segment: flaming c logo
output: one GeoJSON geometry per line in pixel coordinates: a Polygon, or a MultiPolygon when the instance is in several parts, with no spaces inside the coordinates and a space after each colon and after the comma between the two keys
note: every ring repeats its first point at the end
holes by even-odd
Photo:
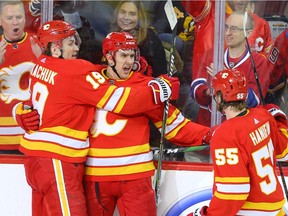
{"type": "Polygon", "coordinates": [[[6,104],[10,104],[14,99],[21,101],[28,100],[30,95],[29,91],[28,82],[28,77],[34,65],[34,63],[29,62],[25,62],[15,66],[5,67],[0,70],[0,100],[4,101],[6,104]]]}
{"type": "Polygon", "coordinates": [[[29,2],[29,10],[32,16],[36,16],[35,17],[40,15],[41,11],[41,1],[39,0],[31,0],[31,2],[29,2]]]}

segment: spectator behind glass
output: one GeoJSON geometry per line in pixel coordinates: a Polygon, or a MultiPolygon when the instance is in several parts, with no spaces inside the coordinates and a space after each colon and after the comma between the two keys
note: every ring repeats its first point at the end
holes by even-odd
{"type": "MultiPolygon", "coordinates": [[[[193,56],[192,75],[192,82],[190,92],[191,96],[200,106],[197,118],[197,122],[206,125],[210,125],[211,118],[211,114],[208,109],[208,108],[211,103],[211,98],[209,90],[209,75],[207,74],[206,67],[210,65],[213,61],[213,52],[214,30],[215,6],[215,1],[211,1],[207,0],[206,2],[200,1],[191,2],[185,1],[181,1],[187,11],[192,15],[196,23],[195,34],[195,39],[193,56]]],[[[229,41],[233,43],[232,41],[242,39],[235,49],[238,54],[233,57],[229,50],[229,56],[233,58],[234,63],[232,63],[226,68],[238,67],[239,63],[244,64],[244,62],[240,61],[244,54],[243,52],[247,51],[245,48],[246,44],[243,29],[243,20],[237,20],[242,23],[237,24],[239,31],[232,32],[229,26],[225,35],[225,42],[229,41]],[[240,34],[238,38],[234,38],[235,34],[240,34]]],[[[261,67],[257,71],[262,74],[262,79],[270,78],[269,77],[265,67],[257,63],[256,68],[261,67]],[[264,75],[263,72],[263,68],[265,68],[264,75]]],[[[266,79],[263,83],[260,82],[265,95],[268,88],[266,79]]],[[[245,64],[249,64],[251,73],[250,78],[253,74],[250,58],[245,59],[245,64]]],[[[226,17],[232,12],[230,7],[230,11],[226,7],[226,17]]],[[[261,62],[265,62],[264,65],[268,65],[266,63],[267,59],[264,60],[262,56],[257,59],[262,59],[261,62]]],[[[259,101],[259,90],[254,89],[257,93],[259,101]]],[[[250,29],[248,35],[252,34],[251,33],[250,29]]],[[[254,81],[255,86],[255,78],[250,82],[254,81]]]]}
{"type": "Polygon", "coordinates": [[[285,29],[275,40],[269,56],[269,59],[273,66],[273,69],[270,75],[270,83],[268,93],[265,99],[267,103],[274,103],[281,107],[281,109],[288,115],[288,95],[287,91],[288,87],[287,85],[288,71],[288,51],[287,53],[288,47],[288,28],[285,29]]]}
{"type": "MultiPolygon", "coordinates": [[[[180,79],[181,82],[180,95],[176,105],[186,117],[195,120],[198,112],[198,104],[190,97],[189,93],[190,85],[192,80],[192,76],[191,72],[192,68],[192,54],[194,39],[194,33],[195,23],[191,16],[186,12],[181,2],[182,1],[172,1],[173,6],[177,19],[177,30],[176,43],[175,45],[177,52],[175,52],[175,66],[177,70],[177,75],[180,79]],[[177,63],[177,53],[180,58],[181,65],[177,63]]],[[[155,1],[153,9],[155,15],[152,24],[157,30],[160,39],[164,47],[167,52],[166,53],[170,54],[169,46],[166,45],[172,45],[173,38],[172,31],[164,8],[167,1],[155,1]]]]}
{"type": "Polygon", "coordinates": [[[79,58],[87,60],[96,64],[98,59],[101,59],[102,56],[98,56],[97,53],[101,52],[101,47],[97,45],[95,39],[95,35],[94,28],[90,24],[90,23],[86,17],[82,16],[79,12],[80,9],[85,8],[91,6],[86,2],[78,0],[68,0],[64,1],[54,1],[54,11],[53,20],[62,20],[71,24],[72,24],[78,33],[81,39],[81,45],[79,53],[79,58]]]}
{"type": "MultiPolygon", "coordinates": [[[[237,69],[245,72],[245,76],[247,77],[248,87],[248,95],[246,99],[247,107],[250,108],[259,105],[261,101],[260,94],[256,81],[252,65],[250,53],[248,51],[245,38],[243,27],[244,12],[235,11],[227,17],[225,24],[225,40],[227,47],[224,53],[224,67],[228,69],[237,69]]],[[[269,76],[271,69],[269,65],[268,59],[263,55],[252,51],[252,55],[260,84],[261,90],[264,97],[267,93],[270,80],[269,76]]],[[[253,17],[248,13],[246,26],[247,36],[249,38],[253,31],[254,26],[253,17]]],[[[212,75],[213,64],[211,64],[210,67],[207,67],[207,72],[212,75]]],[[[206,93],[205,97],[210,97],[210,101],[211,99],[209,88],[206,93]]]]}
{"type": "Polygon", "coordinates": [[[32,0],[26,1],[28,0],[22,0],[24,6],[26,22],[25,23],[25,31],[36,33],[37,33],[38,28],[40,27],[41,9],[41,1],[36,1],[32,0]]]}
{"type": "MultiPolygon", "coordinates": [[[[224,68],[231,69],[235,69],[240,70],[244,72],[247,79],[249,89],[248,90],[248,95],[246,99],[247,107],[251,108],[256,106],[260,104],[261,99],[259,90],[256,81],[252,65],[250,53],[248,51],[246,45],[246,41],[244,33],[243,26],[244,13],[235,11],[226,19],[225,26],[225,33],[224,35],[226,44],[228,48],[225,50],[224,57],[224,68]]],[[[207,110],[203,109],[199,110],[198,120],[201,124],[208,125],[211,120],[211,115],[209,108],[212,98],[210,89],[206,82],[204,82],[203,78],[196,78],[192,83],[190,92],[194,98],[198,101],[207,101],[207,110]],[[202,87],[202,91],[196,91],[201,89],[202,87]],[[200,110],[202,111],[200,115],[200,110]]],[[[263,55],[256,52],[252,52],[252,56],[254,61],[263,96],[265,97],[268,89],[269,83],[269,66],[267,58],[263,55]]],[[[248,13],[246,26],[247,32],[248,39],[253,30],[254,24],[252,16],[248,13]]],[[[213,76],[213,65],[211,61],[210,67],[207,66],[207,73],[213,76]]],[[[188,155],[193,153],[188,152],[188,155]]]]}
{"type": "MultiPolygon", "coordinates": [[[[177,29],[176,44],[176,48],[180,55],[183,56],[184,46],[185,41],[193,39],[192,31],[194,28],[194,22],[191,16],[188,15],[180,1],[172,1],[172,2],[177,19],[177,29]]],[[[164,9],[165,5],[168,1],[156,1],[154,5],[154,12],[156,15],[154,18],[152,26],[156,28],[161,41],[166,41],[164,42],[172,43],[173,38],[172,37],[172,31],[164,9]]]]}
{"type": "Polygon", "coordinates": [[[196,101],[199,106],[199,111],[196,120],[196,122],[210,127],[211,121],[211,114],[208,109],[211,102],[211,97],[205,97],[201,95],[207,91],[209,84],[208,85],[210,77],[207,73],[206,68],[213,61],[214,43],[214,33],[215,11],[215,1],[206,0],[208,1],[181,1],[186,11],[192,16],[195,23],[195,38],[193,47],[192,68],[191,74],[192,76],[192,80],[190,92],[190,95],[194,101],[196,101]],[[202,97],[198,97],[199,94],[202,97]]]}
{"type": "Polygon", "coordinates": [[[0,24],[3,30],[3,33],[0,39],[0,108],[0,150],[12,150],[11,152],[18,153],[18,150],[20,139],[24,132],[13,119],[12,114],[13,105],[21,101],[26,101],[30,95],[28,85],[29,87],[29,74],[33,67],[37,56],[39,56],[41,52],[40,47],[35,43],[33,39],[29,40],[33,35],[24,31],[25,23],[25,15],[23,3],[20,1],[0,1],[0,24]]]}
{"type": "Polygon", "coordinates": [[[167,63],[164,49],[160,40],[154,28],[149,25],[149,23],[146,11],[144,9],[143,4],[139,1],[131,1],[120,1],[116,8],[114,13],[114,17],[111,23],[111,31],[126,31],[133,35],[136,40],[140,50],[141,56],[145,57],[148,63],[152,68],[153,73],[152,74],[153,77],[159,76],[161,74],[167,74],[167,63]]]}

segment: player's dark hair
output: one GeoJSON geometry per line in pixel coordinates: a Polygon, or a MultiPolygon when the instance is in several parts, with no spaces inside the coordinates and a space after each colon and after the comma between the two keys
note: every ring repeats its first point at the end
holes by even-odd
{"type": "Polygon", "coordinates": [[[53,43],[51,42],[50,41],[47,45],[47,46],[43,52],[43,54],[47,55],[48,56],[52,56],[51,48],[53,43]]]}
{"type": "Polygon", "coordinates": [[[230,106],[234,111],[237,111],[235,112],[241,111],[246,108],[246,104],[245,100],[239,101],[230,101],[228,102],[223,99],[223,95],[221,91],[217,91],[216,93],[216,97],[220,97],[221,99],[221,101],[218,105],[218,111],[222,113],[224,109],[230,106]]]}

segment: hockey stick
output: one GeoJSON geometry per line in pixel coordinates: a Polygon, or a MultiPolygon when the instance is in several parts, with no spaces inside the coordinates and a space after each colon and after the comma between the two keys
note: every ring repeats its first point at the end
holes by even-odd
{"type": "MultiPolygon", "coordinates": [[[[166,130],[166,122],[168,117],[169,105],[169,100],[165,102],[165,105],[163,113],[162,125],[161,132],[159,148],[158,159],[157,169],[155,183],[155,189],[156,205],[158,206],[159,202],[160,190],[161,179],[162,167],[163,156],[164,150],[164,145],[166,130]]],[[[171,0],[167,0],[164,7],[166,15],[170,25],[172,32],[172,40],[173,38],[172,45],[170,51],[170,59],[169,70],[168,75],[171,76],[173,75],[174,61],[174,54],[176,39],[176,30],[177,18],[174,11],[173,5],[171,0]]]]}
{"type": "MultiPolygon", "coordinates": [[[[163,152],[165,152],[165,154],[173,154],[189,152],[198,151],[208,148],[209,148],[209,145],[203,145],[199,146],[184,147],[174,148],[165,148],[164,147],[163,152]]],[[[157,147],[152,147],[151,149],[153,152],[153,154],[159,154],[160,149],[157,147]]]]}
{"type": "MultiPolygon", "coordinates": [[[[246,27],[248,17],[248,13],[246,12],[245,12],[243,20],[243,26],[244,34],[246,42],[246,44],[250,57],[253,70],[259,93],[261,102],[264,107],[265,103],[262,91],[259,80],[257,71],[255,65],[255,64],[250,47],[247,36],[246,27]]],[[[287,186],[283,172],[282,167],[282,165],[280,161],[277,162],[279,169],[281,178],[283,186],[285,192],[286,200],[288,200],[288,190],[287,186]]]]}

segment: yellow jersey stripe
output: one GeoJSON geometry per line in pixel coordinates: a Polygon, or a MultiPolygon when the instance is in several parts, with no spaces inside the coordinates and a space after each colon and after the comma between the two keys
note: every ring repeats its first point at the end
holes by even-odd
{"type": "Polygon", "coordinates": [[[283,134],[288,138],[288,131],[284,128],[282,128],[280,129],[283,134]]]}
{"type": "Polygon", "coordinates": [[[225,200],[246,200],[248,196],[248,194],[223,194],[216,191],[214,194],[214,196],[220,199],[225,200]]]}
{"type": "Polygon", "coordinates": [[[0,126],[13,126],[18,125],[16,121],[15,121],[13,117],[0,117],[0,126]]]}
{"type": "MultiPolygon", "coordinates": [[[[172,123],[176,118],[180,111],[176,109],[175,109],[173,113],[169,116],[168,117],[166,123],[167,121],[167,125],[172,123]]],[[[159,121],[155,123],[155,125],[158,129],[162,127],[162,121],[159,121]]]]}
{"type": "Polygon", "coordinates": [[[54,133],[62,135],[66,137],[73,137],[73,138],[85,140],[88,136],[88,132],[84,131],[75,130],[67,127],[62,126],[58,126],[56,127],[46,128],[41,130],[41,132],[54,132],[54,133]]]}
{"type": "Polygon", "coordinates": [[[53,143],[39,142],[41,141],[34,142],[30,140],[21,139],[21,141],[20,145],[28,150],[32,150],[45,151],[53,153],[60,155],[62,155],[73,158],[74,157],[86,157],[88,153],[88,148],[82,149],[77,149],[67,148],[63,146],[54,144],[53,143]]]}
{"type": "Polygon", "coordinates": [[[0,146],[2,144],[8,145],[12,144],[11,145],[15,144],[19,144],[21,139],[22,135],[17,135],[19,136],[1,136],[0,142],[0,146]]]}
{"type": "Polygon", "coordinates": [[[234,183],[232,182],[239,183],[248,183],[250,182],[250,178],[248,177],[215,177],[215,182],[223,183],[227,182],[225,183],[234,183]]]}
{"type": "Polygon", "coordinates": [[[122,109],[130,93],[131,89],[127,87],[127,89],[126,87],[123,95],[117,106],[114,111],[115,113],[119,113],[122,109]]]}
{"type": "Polygon", "coordinates": [[[110,98],[113,93],[113,92],[116,88],[116,86],[110,86],[107,90],[105,94],[101,99],[96,106],[97,107],[99,108],[103,108],[104,104],[106,104],[106,103],[110,98]]]}
{"type": "Polygon", "coordinates": [[[61,162],[60,160],[52,159],[53,163],[56,180],[57,187],[58,191],[62,213],[63,216],[69,216],[71,215],[70,212],[68,199],[67,197],[65,185],[63,173],[61,162]]]}
{"type": "Polygon", "coordinates": [[[285,203],[285,199],[282,200],[278,202],[269,203],[265,202],[258,203],[250,202],[245,202],[245,203],[242,207],[242,209],[248,209],[259,210],[263,210],[263,209],[271,211],[279,209],[281,209],[285,203]]]}
{"type": "Polygon", "coordinates": [[[181,130],[189,121],[188,119],[184,119],[186,120],[182,122],[182,123],[172,130],[172,132],[168,132],[170,133],[164,137],[168,140],[171,139],[176,136],[180,129],[181,130]]]}

